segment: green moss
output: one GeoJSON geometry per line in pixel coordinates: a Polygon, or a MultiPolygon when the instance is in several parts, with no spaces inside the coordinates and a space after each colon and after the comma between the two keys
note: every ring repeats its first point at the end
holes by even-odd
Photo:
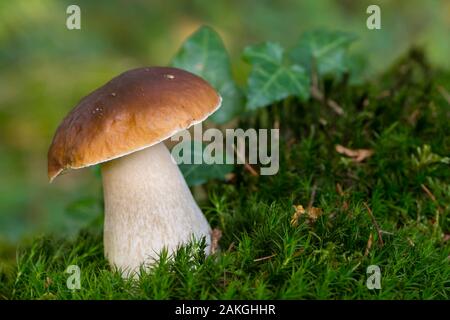
{"type": "Polygon", "coordinates": [[[450,105],[437,90],[437,86],[450,87],[450,73],[432,71],[418,52],[414,51],[376,81],[351,88],[344,83],[325,82],[328,96],[339,102],[346,111],[346,116],[337,116],[327,107],[317,102],[300,103],[294,99],[260,112],[250,119],[242,120],[240,126],[270,126],[274,118],[281,119],[281,155],[280,172],[274,176],[252,177],[240,166],[233,182],[210,182],[206,187],[209,197],[202,207],[212,225],[222,230],[221,250],[218,254],[205,258],[194,244],[180,250],[173,261],[164,255],[156,266],[137,280],[124,280],[115,272],[111,272],[103,256],[101,230],[82,232],[73,240],[44,237],[21,249],[15,267],[7,272],[0,267],[0,296],[17,299],[265,299],[333,298],[404,299],[448,299],[450,295],[450,241],[444,241],[444,234],[450,234],[450,166],[443,161],[435,161],[450,154],[450,105]],[[295,228],[290,222],[294,212],[293,205],[308,206],[313,189],[316,190],[313,204],[324,212],[314,224],[302,217],[295,228]],[[336,143],[352,148],[374,149],[375,155],[358,164],[335,152],[336,143]],[[381,290],[369,290],[366,286],[366,267],[377,264],[381,269],[381,290]],[[67,266],[76,264],[81,268],[81,290],[67,290],[67,266]],[[383,231],[383,247],[379,242],[377,231],[363,203],[370,207],[377,222],[383,231]],[[373,238],[370,250],[366,250],[371,233],[373,238]],[[435,197],[434,201],[425,189],[435,197]],[[337,190],[339,184],[343,192],[337,190]]]}

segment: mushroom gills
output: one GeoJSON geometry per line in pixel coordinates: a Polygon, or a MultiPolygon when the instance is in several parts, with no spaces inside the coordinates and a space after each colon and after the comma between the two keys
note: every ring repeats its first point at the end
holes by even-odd
{"type": "Polygon", "coordinates": [[[180,245],[185,244],[194,238],[199,240],[206,237],[206,254],[210,253],[211,229],[205,217],[195,201],[178,167],[166,146],[162,142],[153,146],[117,159],[102,164],[102,173],[105,207],[104,238],[104,245],[105,255],[109,262],[127,276],[139,271],[140,266],[147,267],[158,259],[163,248],[167,248],[169,254],[173,253],[180,245]]]}

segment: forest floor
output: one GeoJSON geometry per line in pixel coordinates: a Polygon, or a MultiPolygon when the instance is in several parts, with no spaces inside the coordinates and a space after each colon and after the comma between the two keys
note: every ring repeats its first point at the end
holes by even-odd
{"type": "Polygon", "coordinates": [[[201,206],[211,225],[221,231],[220,251],[206,258],[194,245],[181,248],[173,260],[164,255],[150,271],[142,273],[139,279],[125,279],[111,270],[103,256],[102,231],[97,227],[86,228],[74,239],[55,238],[47,235],[21,245],[17,252],[15,248],[0,250],[0,299],[324,299],[450,299],[450,158],[450,73],[431,69],[420,52],[413,50],[378,78],[364,84],[350,85],[344,81],[326,82],[323,91],[345,111],[344,115],[337,114],[325,103],[312,99],[305,104],[291,98],[239,123],[241,127],[271,127],[275,123],[280,126],[280,171],[275,176],[253,176],[241,165],[228,181],[211,181],[204,186],[208,196],[201,206]],[[72,291],[68,289],[66,267],[77,264],[81,270],[81,289],[72,291]],[[380,267],[380,289],[367,288],[368,267],[373,265],[380,267]]]}

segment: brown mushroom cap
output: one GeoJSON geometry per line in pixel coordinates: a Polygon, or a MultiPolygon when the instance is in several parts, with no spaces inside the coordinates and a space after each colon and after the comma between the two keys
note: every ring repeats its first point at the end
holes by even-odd
{"type": "Polygon", "coordinates": [[[48,176],[51,181],[65,169],[77,169],[108,161],[154,145],[168,138],[178,132],[204,120],[221,106],[221,98],[215,90],[203,79],[191,73],[180,69],[167,67],[148,67],[128,71],[116,77],[81,100],[77,106],[69,113],[57,129],[48,153],[48,176]]]}

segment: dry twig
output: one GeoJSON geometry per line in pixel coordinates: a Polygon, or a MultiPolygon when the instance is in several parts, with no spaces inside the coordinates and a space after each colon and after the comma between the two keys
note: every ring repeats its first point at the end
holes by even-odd
{"type": "Polygon", "coordinates": [[[252,261],[256,262],[270,259],[276,256],[276,254],[271,254],[273,255],[268,256],[255,259],[252,261]]]}
{"type": "Polygon", "coordinates": [[[331,99],[325,99],[324,95],[318,88],[318,87],[313,85],[311,88],[311,96],[315,99],[321,102],[325,103],[337,114],[341,116],[345,113],[341,106],[335,101],[331,99]]]}
{"type": "Polygon", "coordinates": [[[382,237],[382,231],[379,226],[372,212],[372,211],[368,205],[365,202],[363,203],[366,208],[369,215],[371,219],[373,224],[375,227],[377,231],[379,244],[382,246],[384,246],[384,243],[382,237]]]}

